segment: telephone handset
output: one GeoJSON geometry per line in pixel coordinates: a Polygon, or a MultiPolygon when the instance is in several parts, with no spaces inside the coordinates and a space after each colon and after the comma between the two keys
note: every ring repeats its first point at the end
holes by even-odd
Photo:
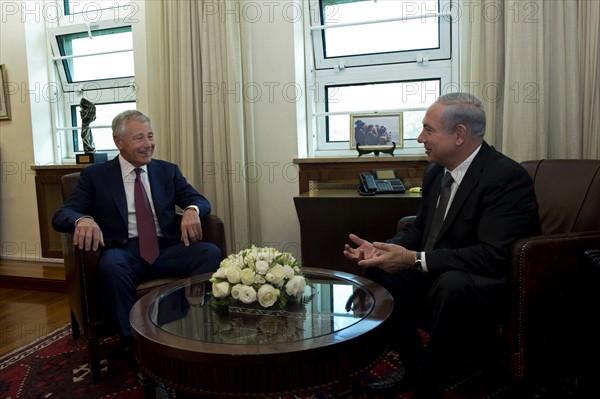
{"type": "Polygon", "coordinates": [[[359,193],[363,195],[376,195],[377,187],[373,175],[368,173],[360,173],[360,182],[359,193]]]}
{"type": "Polygon", "coordinates": [[[372,173],[360,173],[360,185],[358,190],[360,195],[372,195],[384,193],[401,193],[405,192],[405,188],[400,180],[397,176],[395,169],[377,169],[372,171],[372,173]]]}

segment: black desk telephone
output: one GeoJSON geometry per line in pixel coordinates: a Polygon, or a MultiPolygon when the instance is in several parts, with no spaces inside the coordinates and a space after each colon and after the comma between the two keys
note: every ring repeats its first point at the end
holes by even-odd
{"type": "Polygon", "coordinates": [[[402,193],[406,191],[404,186],[398,177],[395,169],[376,169],[369,173],[360,173],[360,185],[358,190],[360,195],[371,195],[387,193],[402,193]]]}

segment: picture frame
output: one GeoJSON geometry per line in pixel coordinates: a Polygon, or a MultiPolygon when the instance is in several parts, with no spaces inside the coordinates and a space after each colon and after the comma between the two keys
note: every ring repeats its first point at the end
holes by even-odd
{"type": "Polygon", "coordinates": [[[369,150],[383,150],[391,148],[389,147],[403,148],[403,112],[387,113],[355,114],[350,114],[350,148],[355,150],[358,143],[360,149],[369,150]]]}
{"type": "Polygon", "coordinates": [[[10,100],[8,93],[8,84],[5,64],[0,64],[0,120],[11,120],[10,100]]]}

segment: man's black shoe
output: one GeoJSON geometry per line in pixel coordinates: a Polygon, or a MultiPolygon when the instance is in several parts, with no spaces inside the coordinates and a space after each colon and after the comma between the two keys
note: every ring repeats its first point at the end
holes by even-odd
{"type": "Polygon", "coordinates": [[[120,343],[119,341],[121,351],[126,352],[133,352],[134,350],[134,338],[131,336],[121,336],[120,339],[120,343]]]}
{"type": "Polygon", "coordinates": [[[367,390],[372,394],[380,395],[387,394],[395,394],[406,391],[412,390],[414,387],[414,379],[408,377],[403,366],[399,366],[399,367],[383,379],[367,384],[367,390]]]}

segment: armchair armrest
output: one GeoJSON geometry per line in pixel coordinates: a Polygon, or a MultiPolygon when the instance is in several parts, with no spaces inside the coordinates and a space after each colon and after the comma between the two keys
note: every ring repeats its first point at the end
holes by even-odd
{"type": "Polygon", "coordinates": [[[224,223],[222,219],[218,216],[213,214],[208,214],[202,220],[203,240],[214,244],[221,249],[223,260],[226,256],[226,245],[225,238],[224,223]]]}
{"type": "Polygon", "coordinates": [[[412,215],[403,217],[398,221],[397,226],[397,231],[399,231],[409,224],[414,222],[416,219],[416,215],[412,215]]]}
{"type": "MultiPolygon", "coordinates": [[[[226,245],[224,223],[222,219],[218,216],[213,214],[208,214],[201,220],[203,236],[202,240],[213,244],[221,249],[222,256],[223,260],[226,256],[226,245]]],[[[183,215],[182,211],[175,213],[179,223],[181,223],[181,219],[183,215]]]]}
{"type": "MultiPolygon", "coordinates": [[[[72,310],[72,316],[77,319],[78,326],[84,326],[84,335],[89,336],[90,331],[85,330],[89,325],[95,322],[94,318],[98,315],[100,311],[97,305],[98,301],[91,298],[97,298],[98,294],[96,284],[91,281],[92,277],[90,277],[95,275],[101,251],[89,251],[79,250],[73,243],[73,234],[62,233],[61,236],[67,291],[72,310]]],[[[79,331],[74,330],[74,336],[78,337],[79,331]]]]}
{"type": "Polygon", "coordinates": [[[585,258],[585,251],[591,248],[600,248],[600,231],[585,232],[531,237],[518,240],[513,244],[511,251],[511,267],[507,278],[510,298],[507,302],[511,307],[502,340],[511,358],[515,360],[511,366],[516,376],[524,376],[530,366],[528,359],[545,359],[551,353],[558,357],[574,350],[571,339],[577,340],[578,323],[581,319],[580,315],[588,301],[586,297],[590,292],[586,287],[590,280],[592,270],[585,258]]]}

